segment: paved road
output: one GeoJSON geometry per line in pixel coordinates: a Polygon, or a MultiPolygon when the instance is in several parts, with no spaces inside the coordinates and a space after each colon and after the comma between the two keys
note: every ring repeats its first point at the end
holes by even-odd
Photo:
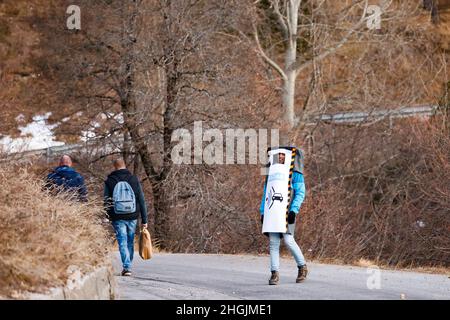
{"type": "MultiPolygon", "coordinates": [[[[375,274],[367,274],[367,268],[309,263],[310,274],[307,281],[301,284],[295,284],[296,266],[292,259],[281,259],[281,283],[277,286],[266,285],[269,276],[267,256],[166,254],[157,254],[151,260],[143,261],[139,256],[134,260],[133,277],[117,277],[119,292],[119,298],[124,299],[235,299],[299,299],[427,299],[450,299],[450,279],[448,275],[437,275],[409,272],[381,270],[380,289],[369,290],[367,286],[368,277],[375,274]]],[[[116,275],[121,271],[118,253],[114,264],[116,275]]]]}

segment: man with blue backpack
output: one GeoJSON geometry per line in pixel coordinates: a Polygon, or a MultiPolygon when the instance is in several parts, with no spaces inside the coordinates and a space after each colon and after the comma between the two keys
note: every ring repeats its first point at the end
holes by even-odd
{"type": "Polygon", "coordinates": [[[106,210],[114,228],[118,244],[123,267],[122,276],[131,276],[131,266],[134,254],[134,240],[138,217],[141,216],[143,228],[147,228],[147,209],[143,192],[142,187],[137,177],[128,170],[123,159],[118,159],[113,162],[115,170],[110,174],[105,182],[104,197],[106,210]]]}

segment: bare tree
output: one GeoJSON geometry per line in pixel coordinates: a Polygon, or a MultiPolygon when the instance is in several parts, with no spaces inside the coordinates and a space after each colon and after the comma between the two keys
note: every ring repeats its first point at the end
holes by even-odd
{"type": "Polygon", "coordinates": [[[110,139],[122,135],[131,145],[118,145],[120,152],[128,154],[131,163],[138,158],[151,191],[153,211],[155,215],[155,234],[161,247],[166,247],[169,242],[170,232],[175,208],[189,201],[195,203],[205,212],[221,193],[207,196],[191,186],[207,187],[197,182],[215,170],[201,166],[189,171],[174,165],[171,159],[172,135],[176,129],[190,127],[196,120],[203,120],[205,124],[218,127],[239,122],[244,125],[253,115],[241,106],[251,101],[251,82],[247,83],[241,72],[232,69],[231,60],[247,66],[252,64],[237,61],[242,58],[243,48],[231,44],[237,40],[222,34],[233,24],[232,13],[238,12],[239,2],[230,7],[219,1],[130,0],[93,3],[88,0],[79,4],[82,9],[85,28],[77,32],[63,31],[59,34],[50,32],[60,20],[50,23],[45,18],[41,23],[49,53],[55,58],[50,61],[45,60],[45,67],[58,83],[58,95],[65,104],[65,109],[72,114],[82,113],[87,125],[94,121],[95,139],[110,139]],[[65,58],[69,53],[73,56],[70,63],[65,63],[65,58]],[[183,175],[184,184],[178,182],[183,175]]]}
{"type": "MultiPolygon", "coordinates": [[[[277,62],[277,57],[270,57],[263,47],[260,38],[256,18],[254,22],[254,36],[259,54],[267,64],[277,72],[282,81],[282,101],[284,120],[290,130],[298,123],[299,116],[295,114],[295,103],[296,81],[300,74],[306,71],[312,66],[333,54],[348,42],[355,33],[363,28],[367,20],[367,9],[369,5],[368,1],[353,1],[351,5],[342,8],[340,12],[340,19],[336,19],[335,24],[327,25],[328,33],[341,29],[346,31],[339,33],[340,39],[324,45],[323,40],[330,37],[325,36],[322,40],[315,38],[319,34],[317,26],[322,23],[316,20],[315,15],[327,5],[325,1],[279,0],[268,0],[269,7],[263,2],[262,6],[268,14],[273,15],[277,25],[276,29],[281,35],[281,40],[283,44],[283,57],[282,62],[277,62]],[[356,19],[350,19],[351,25],[346,21],[346,17],[358,11],[359,8],[360,16],[356,19]],[[308,51],[298,47],[300,44],[309,46],[308,51]]],[[[263,1],[257,1],[258,5],[263,1]]],[[[326,21],[330,24],[334,21],[326,21]]]]}
{"type": "Polygon", "coordinates": [[[440,19],[439,15],[440,11],[448,9],[450,6],[450,1],[446,0],[423,0],[422,3],[423,8],[430,11],[431,13],[431,21],[435,24],[439,23],[440,19]]]}

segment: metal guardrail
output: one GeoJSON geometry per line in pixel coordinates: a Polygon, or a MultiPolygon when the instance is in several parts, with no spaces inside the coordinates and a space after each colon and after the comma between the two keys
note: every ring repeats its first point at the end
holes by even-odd
{"type": "Polygon", "coordinates": [[[23,161],[32,158],[45,158],[48,162],[52,160],[65,154],[70,154],[76,152],[89,152],[98,155],[104,153],[111,152],[118,148],[116,146],[123,144],[123,139],[118,139],[115,141],[106,142],[104,141],[99,141],[93,140],[85,143],[71,144],[40,149],[11,153],[7,154],[5,158],[1,159],[0,158],[0,162],[11,161],[23,161]]]}
{"type": "Polygon", "coordinates": [[[428,117],[436,114],[439,106],[420,106],[416,107],[407,107],[391,110],[376,110],[368,112],[347,112],[332,114],[324,114],[312,116],[307,120],[307,125],[314,125],[320,122],[347,123],[353,123],[370,122],[379,120],[400,118],[421,116],[428,117]]]}
{"type": "MultiPolygon", "coordinates": [[[[34,157],[45,156],[49,157],[57,155],[61,155],[82,149],[83,148],[87,146],[83,144],[71,144],[69,145],[56,146],[43,149],[33,150],[22,152],[20,152],[21,156],[26,157],[34,157]]],[[[15,154],[14,152],[13,155],[15,154]]]]}

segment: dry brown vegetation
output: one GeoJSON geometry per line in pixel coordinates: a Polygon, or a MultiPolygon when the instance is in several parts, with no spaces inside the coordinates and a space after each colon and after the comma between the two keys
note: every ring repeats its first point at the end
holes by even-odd
{"type": "Polygon", "coordinates": [[[311,181],[309,197],[302,220],[298,227],[300,240],[310,257],[319,258],[333,258],[349,263],[363,257],[382,264],[402,267],[421,266],[450,266],[450,183],[450,128],[444,117],[437,117],[429,121],[403,121],[392,128],[380,126],[368,129],[349,129],[341,131],[338,137],[333,138],[338,142],[333,149],[314,154],[309,163],[308,181],[311,181]],[[329,179],[316,179],[317,175],[329,179]],[[340,153],[333,153],[338,149],[340,153]]]}
{"type": "Polygon", "coordinates": [[[2,167],[0,169],[0,196],[2,200],[0,204],[0,295],[10,296],[21,291],[39,292],[49,287],[65,284],[70,266],[74,266],[85,272],[100,264],[104,263],[110,246],[105,228],[100,223],[103,212],[102,206],[94,202],[80,204],[72,201],[66,196],[62,195],[55,197],[42,190],[42,182],[34,175],[23,169],[2,167]]]}

